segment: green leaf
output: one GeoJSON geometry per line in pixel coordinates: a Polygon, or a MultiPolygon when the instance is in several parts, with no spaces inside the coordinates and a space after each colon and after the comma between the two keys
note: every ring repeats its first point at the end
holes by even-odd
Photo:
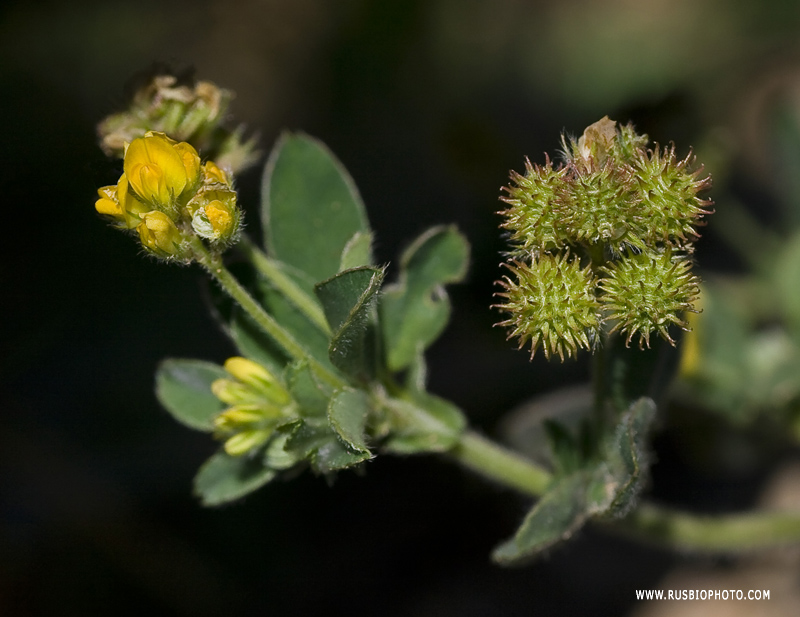
{"type": "Polygon", "coordinates": [[[265,466],[276,471],[289,469],[299,462],[294,455],[284,450],[289,437],[288,433],[278,433],[271,438],[265,449],[263,461],[265,466]]]}
{"type": "Polygon", "coordinates": [[[496,547],[492,555],[493,560],[502,565],[519,565],[560,541],[569,539],[585,522],[588,516],[585,506],[585,498],[587,490],[587,472],[580,472],[560,479],[541,498],[527,515],[514,537],[496,547]]]}
{"type": "Polygon", "coordinates": [[[339,268],[340,272],[346,270],[363,266],[373,265],[372,247],[373,237],[372,233],[359,231],[348,241],[343,250],[339,268]]]}
{"type": "Polygon", "coordinates": [[[265,245],[270,255],[304,272],[315,281],[324,280],[336,274],[346,246],[356,233],[369,231],[364,205],[351,178],[342,165],[322,143],[304,134],[284,133],[277,142],[266,165],[262,182],[262,221],[265,232],[265,245]]]}
{"type": "Polygon", "coordinates": [[[316,286],[315,291],[320,300],[333,333],[328,349],[328,353],[331,363],[347,375],[361,381],[368,381],[376,373],[377,353],[377,342],[374,335],[375,323],[374,304],[383,279],[384,270],[371,267],[361,267],[342,272],[316,286]]]}
{"type": "Polygon", "coordinates": [[[399,454],[413,454],[425,452],[444,452],[455,446],[461,434],[466,427],[466,419],[457,407],[445,400],[430,394],[420,392],[415,394],[412,400],[388,399],[386,406],[389,412],[390,424],[390,435],[384,445],[385,450],[399,454]]]}
{"type": "Polygon", "coordinates": [[[200,469],[194,481],[194,491],[205,506],[214,506],[236,500],[266,484],[275,477],[276,472],[264,466],[261,459],[246,456],[232,457],[221,450],[208,459],[200,469]]]}
{"type": "Polygon", "coordinates": [[[308,459],[315,472],[326,473],[351,467],[371,458],[371,453],[367,451],[352,451],[348,449],[326,421],[315,421],[309,419],[296,421],[290,428],[291,432],[284,449],[298,459],[308,459]]]}
{"type": "Polygon", "coordinates": [[[316,417],[326,417],[332,393],[326,386],[318,381],[314,373],[305,361],[299,361],[287,367],[286,376],[287,386],[292,397],[300,407],[300,414],[305,417],[309,416],[316,417]]]}
{"type": "MultiPolygon", "coordinates": [[[[274,318],[280,325],[291,333],[297,342],[301,344],[307,353],[322,363],[329,366],[328,361],[328,349],[329,339],[327,334],[323,332],[265,279],[259,278],[251,292],[255,298],[274,318]]],[[[311,296],[313,287],[308,280],[299,275],[295,279],[301,287],[305,287],[311,296]]],[[[245,317],[241,311],[240,317],[245,317]]]]}
{"type": "Polygon", "coordinates": [[[643,486],[646,472],[649,464],[647,444],[650,430],[656,414],[656,406],[652,399],[642,398],[632,404],[627,412],[622,416],[613,434],[607,441],[604,448],[604,463],[596,470],[593,479],[596,488],[601,489],[604,495],[608,495],[608,501],[602,500],[594,504],[595,512],[612,516],[623,516],[631,509],[643,486]]]}
{"type": "Polygon", "coordinates": [[[331,426],[341,439],[348,450],[358,453],[368,451],[365,434],[365,427],[369,409],[369,403],[366,395],[363,391],[347,389],[340,391],[331,399],[328,411],[328,419],[331,426]]]}
{"type": "Polygon", "coordinates": [[[550,459],[554,464],[555,468],[554,473],[557,475],[566,475],[580,467],[581,452],[580,448],[575,438],[563,424],[554,420],[546,419],[543,423],[543,427],[547,437],[547,441],[550,448],[550,459]]]}
{"type": "Polygon", "coordinates": [[[361,267],[342,272],[331,278],[315,285],[315,293],[321,302],[332,331],[336,334],[356,319],[364,322],[368,316],[363,312],[370,300],[374,299],[374,294],[378,291],[384,270],[371,267],[361,267]]]}
{"type": "Polygon", "coordinates": [[[391,370],[401,370],[410,365],[417,354],[431,344],[441,333],[449,320],[450,304],[443,286],[461,281],[466,274],[469,249],[468,241],[453,227],[434,227],[423,234],[405,251],[401,259],[401,270],[399,280],[396,284],[387,287],[383,295],[380,310],[388,365],[391,370]]]}
{"type": "Polygon", "coordinates": [[[215,364],[198,360],[178,359],[168,359],[161,362],[156,372],[156,394],[159,401],[176,420],[193,429],[209,432],[214,429],[213,420],[226,406],[211,393],[211,384],[217,379],[229,377],[228,373],[221,367],[215,364]]]}
{"type": "Polygon", "coordinates": [[[649,429],[655,417],[655,404],[651,399],[642,398],[632,404],[616,426],[604,439],[600,460],[591,461],[585,467],[556,479],[550,488],[528,514],[513,538],[498,546],[492,558],[504,565],[513,565],[529,560],[560,541],[568,539],[589,519],[595,517],[623,517],[633,506],[643,485],[648,462],[646,446],[649,429]]]}

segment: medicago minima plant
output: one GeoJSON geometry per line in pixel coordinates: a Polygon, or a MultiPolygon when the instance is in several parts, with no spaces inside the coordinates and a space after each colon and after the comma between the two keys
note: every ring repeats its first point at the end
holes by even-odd
{"type": "Polygon", "coordinates": [[[441,226],[424,231],[389,268],[375,263],[372,252],[373,234],[359,193],[343,166],[321,142],[301,133],[283,133],[269,156],[263,174],[260,209],[263,238],[246,235],[234,180],[258,158],[253,142],[222,124],[232,94],[208,82],[184,83],[169,75],[158,75],[136,93],[129,108],[102,121],[99,130],[104,152],[123,161],[117,183],[99,189],[95,209],[113,226],[132,235],[145,252],[166,263],[198,264],[218,285],[214,311],[240,352],[220,365],[191,359],[166,359],[157,370],[156,389],[160,402],[178,421],[217,440],[221,447],[199,470],[193,488],[203,504],[212,506],[235,500],[292,471],[305,468],[326,477],[362,464],[379,454],[410,455],[436,453],[536,501],[514,536],[498,546],[492,557],[501,565],[521,562],[566,539],[591,519],[684,548],[729,551],[800,538],[800,518],[775,513],[706,519],[661,508],[641,500],[649,463],[648,437],[667,375],[656,378],[654,355],[675,345],[699,296],[699,280],[692,270],[692,249],[711,206],[704,194],[711,184],[690,156],[679,158],[675,148],[649,144],[647,137],[605,118],[588,127],[579,139],[562,139],[562,162],[525,163],[525,174],[514,172],[503,194],[502,227],[509,243],[496,303],[502,325],[521,346],[563,359],[583,350],[594,353],[593,400],[575,424],[552,418],[541,427],[548,437],[547,465],[539,464],[472,431],[462,410],[427,390],[424,353],[447,325],[451,308],[444,287],[465,277],[470,247],[455,227],[441,226]],[[223,255],[234,250],[242,262],[231,271],[223,255]]]}

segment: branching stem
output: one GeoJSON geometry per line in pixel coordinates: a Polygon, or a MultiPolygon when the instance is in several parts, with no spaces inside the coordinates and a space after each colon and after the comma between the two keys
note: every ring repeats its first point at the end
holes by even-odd
{"type": "MultiPolygon", "coordinates": [[[[640,538],[683,550],[707,551],[732,553],[796,542],[800,542],[800,514],[759,512],[721,516],[700,516],[665,508],[649,503],[642,503],[629,517],[609,524],[615,529],[640,538]]],[[[467,431],[446,455],[467,468],[489,479],[529,497],[540,497],[547,489],[552,479],[550,473],[531,461],[472,431],[467,431]]],[[[224,266],[220,258],[209,251],[198,238],[192,244],[196,259],[256,323],[267,334],[292,358],[305,360],[320,379],[337,389],[346,387],[344,380],[305,352],[301,344],[266,312],[260,304],[250,295],[224,266]]]]}
{"type": "Polygon", "coordinates": [[[256,323],[273,340],[293,359],[307,361],[309,366],[318,377],[336,389],[342,389],[347,385],[342,379],[314,358],[307,354],[301,344],[270,315],[262,307],[236,279],[224,265],[219,257],[212,254],[197,237],[192,240],[192,248],[198,261],[220,285],[223,289],[256,323]]]}
{"type": "MultiPolygon", "coordinates": [[[[782,512],[753,512],[715,516],[698,515],[643,502],[627,518],[607,523],[608,528],[645,541],[684,551],[709,552],[731,554],[800,542],[800,513],[782,512]]],[[[539,497],[544,493],[552,479],[548,472],[534,463],[475,433],[467,431],[449,455],[459,463],[485,477],[530,497],[539,497]]]]}

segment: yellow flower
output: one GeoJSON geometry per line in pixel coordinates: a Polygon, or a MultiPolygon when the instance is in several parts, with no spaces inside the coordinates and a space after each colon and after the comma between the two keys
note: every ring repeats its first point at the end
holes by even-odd
{"type": "Polygon", "coordinates": [[[152,211],[143,214],[137,229],[142,244],[145,248],[162,257],[180,257],[183,253],[181,246],[183,237],[171,219],[161,211],[152,211]]]}
{"type": "Polygon", "coordinates": [[[176,143],[161,133],[149,132],[145,136],[132,141],[125,151],[124,170],[131,189],[143,200],[161,208],[172,208],[175,202],[183,193],[195,189],[200,176],[200,160],[195,148],[184,142],[176,143]]]}
{"type": "Polygon", "coordinates": [[[135,228],[140,222],[140,216],[152,208],[142,202],[130,191],[126,175],[122,174],[116,186],[108,186],[97,189],[100,197],[95,204],[96,211],[101,214],[112,218],[122,227],[129,229],[135,228]]]}
{"type": "Polygon", "coordinates": [[[296,413],[296,409],[290,394],[274,375],[257,363],[242,357],[234,357],[227,360],[224,367],[231,377],[219,379],[212,383],[211,390],[218,399],[230,406],[214,419],[217,436],[225,439],[224,448],[230,456],[238,456],[263,445],[272,437],[276,428],[296,413]]]}

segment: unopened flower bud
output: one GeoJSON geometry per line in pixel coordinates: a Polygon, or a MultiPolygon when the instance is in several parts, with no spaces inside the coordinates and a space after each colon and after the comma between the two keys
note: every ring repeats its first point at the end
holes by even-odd
{"type": "Polygon", "coordinates": [[[291,399],[289,394],[277,378],[263,366],[251,360],[241,357],[232,357],[225,362],[224,369],[239,381],[258,392],[263,393],[268,399],[277,404],[284,405],[289,403],[291,399]]]}
{"type": "Polygon", "coordinates": [[[296,412],[296,407],[289,393],[275,376],[262,366],[246,358],[234,357],[227,360],[224,367],[231,377],[215,380],[211,386],[212,393],[220,400],[230,406],[215,418],[214,424],[219,437],[225,439],[224,449],[232,456],[239,456],[263,445],[271,438],[277,426],[291,418],[296,412]]]}
{"type": "Polygon", "coordinates": [[[231,181],[227,173],[212,161],[207,161],[202,167],[203,184],[222,184],[231,187],[231,181]]]}
{"type": "Polygon", "coordinates": [[[165,258],[183,258],[186,252],[183,245],[184,238],[171,219],[161,211],[152,211],[142,214],[140,224],[136,227],[141,242],[144,247],[157,256],[165,258]]]}
{"type": "Polygon", "coordinates": [[[226,440],[223,447],[226,453],[230,456],[241,456],[265,444],[270,438],[274,431],[271,429],[256,429],[252,430],[246,430],[238,432],[226,440]]]}
{"type": "Polygon", "coordinates": [[[189,204],[189,208],[193,211],[192,218],[192,226],[195,232],[201,237],[216,243],[227,244],[235,237],[239,229],[240,213],[236,201],[236,192],[225,189],[216,190],[212,189],[200,192],[189,204]]]}

